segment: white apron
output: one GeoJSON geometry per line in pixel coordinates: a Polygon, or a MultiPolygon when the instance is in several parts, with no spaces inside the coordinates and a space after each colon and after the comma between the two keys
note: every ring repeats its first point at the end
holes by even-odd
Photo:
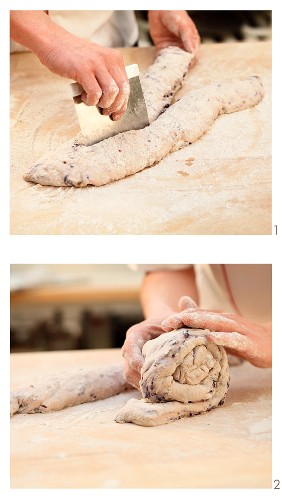
{"type": "MultiPolygon", "coordinates": [[[[257,323],[271,322],[272,316],[272,266],[268,264],[227,264],[223,265],[217,264],[212,265],[195,265],[196,279],[199,296],[200,307],[207,309],[221,310],[225,312],[233,312],[240,315],[250,321],[257,323]]],[[[159,271],[171,269],[179,270],[191,267],[191,265],[130,265],[131,268],[141,270],[145,272],[159,271]]]]}
{"type": "MultiPolygon", "coordinates": [[[[138,36],[138,28],[134,13],[133,11],[114,11],[108,10],[104,11],[100,10],[78,11],[69,11],[65,10],[55,11],[52,10],[48,12],[51,19],[58,25],[75,35],[106,47],[121,47],[132,46],[137,42],[138,36]]],[[[26,49],[21,45],[15,42],[11,41],[11,52],[25,51],[26,49]]]]}

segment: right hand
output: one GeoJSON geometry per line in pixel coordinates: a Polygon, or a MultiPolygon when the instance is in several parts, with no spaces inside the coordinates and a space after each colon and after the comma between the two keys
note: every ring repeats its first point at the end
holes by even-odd
{"type": "Polygon", "coordinates": [[[233,313],[201,309],[197,305],[189,296],[182,296],[179,301],[179,308],[181,312],[167,317],[162,323],[162,327],[165,332],[184,327],[206,329],[210,331],[206,335],[208,340],[220,346],[225,347],[227,352],[246,360],[255,366],[262,368],[267,368],[272,366],[272,327],[271,323],[257,324],[249,321],[238,314],[233,313]]]}
{"type": "Polygon", "coordinates": [[[122,55],[117,50],[103,47],[80,38],[69,33],[66,34],[49,47],[41,47],[40,52],[38,54],[40,61],[51,71],[59,75],[76,81],[81,84],[85,91],[81,97],[85,104],[92,106],[97,105],[103,109],[103,114],[110,115],[113,120],[117,120],[122,117],[126,109],[130,91],[130,88],[122,55]]]}
{"type": "Polygon", "coordinates": [[[142,348],[147,341],[155,338],[164,333],[164,331],[161,326],[162,322],[167,315],[167,314],[160,317],[152,318],[143,321],[129,328],[126,334],[126,339],[122,348],[122,354],[125,360],[124,363],[125,364],[124,369],[126,380],[133,386],[139,389],[139,384],[141,376],[140,372],[144,362],[144,358],[142,354],[142,348]]]}

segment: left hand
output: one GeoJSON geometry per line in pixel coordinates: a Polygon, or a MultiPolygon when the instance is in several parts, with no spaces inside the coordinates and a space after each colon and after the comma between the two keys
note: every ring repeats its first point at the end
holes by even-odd
{"type": "Polygon", "coordinates": [[[200,46],[200,36],[194,23],[187,13],[186,11],[172,11],[149,11],[149,28],[150,34],[155,45],[158,50],[170,46],[177,46],[186,51],[192,53],[196,56],[200,46]]]}
{"type": "Polygon", "coordinates": [[[126,334],[126,338],[123,346],[122,347],[122,354],[124,358],[124,371],[126,380],[134,387],[139,388],[139,384],[141,376],[140,372],[144,362],[144,358],[142,353],[142,349],[145,343],[150,340],[155,338],[164,333],[163,329],[161,328],[161,324],[166,315],[166,314],[153,318],[149,318],[129,328],[126,334]]]}
{"type": "Polygon", "coordinates": [[[198,308],[195,302],[189,297],[183,296],[179,302],[179,307],[182,312],[170,316],[163,321],[161,326],[166,332],[186,326],[192,328],[209,329],[211,332],[206,334],[208,339],[218,345],[224,346],[230,354],[241,357],[257,367],[271,367],[272,363],[272,329],[270,323],[261,325],[255,324],[248,321],[236,314],[205,310],[198,308]]]}

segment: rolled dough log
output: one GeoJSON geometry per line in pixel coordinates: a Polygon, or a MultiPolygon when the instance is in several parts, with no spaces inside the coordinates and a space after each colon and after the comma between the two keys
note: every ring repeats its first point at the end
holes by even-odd
{"type": "Polygon", "coordinates": [[[149,341],[144,345],[143,352],[145,360],[141,373],[140,388],[144,399],[140,400],[132,399],[120,410],[115,419],[119,423],[130,422],[144,426],[154,426],[167,423],[174,420],[208,411],[224,403],[230,380],[228,361],[225,349],[207,340],[204,330],[195,330],[184,328],[161,335],[155,339],[149,341]]]}
{"type": "Polygon", "coordinates": [[[117,394],[131,387],[125,380],[122,363],[106,367],[100,366],[87,371],[82,369],[75,373],[71,374],[61,374],[47,379],[40,384],[31,386],[11,393],[10,406],[10,412],[11,416],[16,413],[44,413],[57,410],[87,402],[104,399],[117,394]]]}
{"type": "MultiPolygon", "coordinates": [[[[197,330],[185,328],[163,334],[156,339],[147,342],[142,349],[145,360],[141,374],[140,390],[143,396],[141,400],[131,399],[118,413],[115,420],[120,423],[129,422],[145,426],[153,426],[163,424],[187,416],[191,416],[208,411],[224,403],[230,379],[227,355],[224,348],[208,341],[205,335],[206,330],[197,330]]],[[[123,372],[123,364],[97,367],[89,371],[81,370],[72,374],[61,374],[47,379],[40,384],[21,389],[11,393],[11,399],[10,410],[11,416],[17,413],[45,413],[88,402],[104,399],[117,394],[131,387],[125,380],[123,372]]]]}
{"type": "Polygon", "coordinates": [[[170,107],[155,121],[146,128],[135,131],[128,131],[107,139],[91,146],[87,146],[76,143],[68,143],[41,158],[30,170],[25,176],[26,180],[45,185],[83,187],[89,185],[100,186],[136,173],[157,163],[169,153],[177,150],[195,141],[207,131],[220,114],[238,111],[254,106],[262,99],[264,92],[260,78],[255,75],[247,79],[229,80],[222,83],[213,84],[191,92],[170,107]]]}

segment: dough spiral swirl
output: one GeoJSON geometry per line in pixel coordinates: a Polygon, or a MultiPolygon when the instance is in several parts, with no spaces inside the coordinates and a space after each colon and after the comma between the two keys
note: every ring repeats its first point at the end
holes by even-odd
{"type": "Polygon", "coordinates": [[[131,399],[123,409],[117,414],[116,421],[120,422],[132,422],[136,424],[150,426],[162,424],[185,416],[189,416],[208,411],[224,403],[230,379],[227,355],[224,348],[208,341],[204,330],[196,330],[183,328],[162,335],[157,338],[147,342],[144,346],[143,353],[145,360],[141,373],[140,389],[143,396],[142,400],[131,399]]]}

